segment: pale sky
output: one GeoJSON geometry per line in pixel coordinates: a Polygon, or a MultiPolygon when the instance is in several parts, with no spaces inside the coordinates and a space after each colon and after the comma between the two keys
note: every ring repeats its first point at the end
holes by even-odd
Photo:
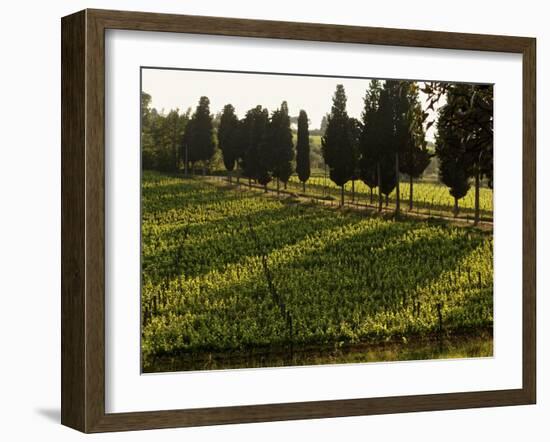
{"type": "MultiPolygon", "coordinates": [[[[201,96],[207,96],[210,100],[210,110],[213,115],[222,111],[224,106],[229,103],[233,105],[239,118],[243,117],[246,111],[258,105],[265,107],[271,112],[280,106],[282,101],[287,101],[290,115],[297,117],[301,108],[307,112],[311,129],[319,128],[323,115],[330,112],[334,92],[337,84],[344,84],[347,100],[347,111],[350,117],[361,118],[363,107],[363,101],[370,79],[351,79],[347,78],[238,73],[177,70],[142,68],[142,90],[152,96],[151,105],[159,111],[168,112],[174,108],[184,112],[189,106],[194,111],[201,96]]],[[[427,139],[433,142],[434,126],[427,132],[427,139]]],[[[423,107],[426,108],[425,95],[421,93],[420,97],[423,107]]],[[[433,118],[433,114],[430,110],[429,120],[433,118]]]]}

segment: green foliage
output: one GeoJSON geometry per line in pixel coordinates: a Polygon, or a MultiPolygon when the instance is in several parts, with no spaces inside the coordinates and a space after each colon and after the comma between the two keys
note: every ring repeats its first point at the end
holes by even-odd
{"type": "MultiPolygon", "coordinates": [[[[485,178],[492,189],[493,182],[493,85],[451,84],[440,82],[427,82],[422,91],[428,95],[429,108],[434,109],[435,104],[445,97],[446,103],[439,111],[437,125],[439,134],[439,152],[440,176],[444,177],[447,182],[453,183],[449,190],[456,194],[462,194],[467,186],[466,181],[470,178],[474,179],[476,196],[480,194],[480,181],[485,178]],[[459,164],[459,171],[453,171],[453,164],[459,164]]],[[[475,222],[478,222],[480,214],[479,205],[476,203],[475,216],[475,222]]],[[[428,125],[435,123],[431,121],[428,125]]]]}
{"type": "Polygon", "coordinates": [[[359,165],[359,175],[363,182],[373,189],[379,185],[381,193],[387,196],[395,189],[399,178],[398,173],[407,173],[411,179],[411,196],[412,194],[412,178],[418,178],[430,163],[431,155],[428,150],[423,125],[424,116],[418,97],[418,87],[416,82],[386,80],[382,89],[378,80],[372,80],[364,98],[364,107],[362,115],[362,130],[359,143],[360,156],[359,165]]]}
{"type": "MultiPolygon", "coordinates": [[[[454,198],[450,195],[447,185],[437,182],[425,182],[419,181],[414,183],[415,189],[415,205],[419,213],[434,215],[453,216],[454,198]]],[[[338,196],[339,186],[335,185],[330,179],[326,179],[321,175],[317,174],[310,177],[308,181],[308,194],[320,196],[324,195],[325,191],[334,196],[338,196]]],[[[493,211],[493,193],[492,189],[485,187],[480,188],[480,209],[486,218],[492,219],[493,211]]],[[[361,204],[368,202],[371,188],[361,181],[355,183],[356,200],[361,204]]],[[[473,189],[470,189],[460,202],[465,215],[472,216],[474,209],[474,194],[473,189]]],[[[403,195],[410,191],[408,182],[400,182],[400,193],[403,195]]],[[[389,194],[389,204],[395,203],[395,190],[389,194]]],[[[298,189],[299,178],[292,177],[289,183],[296,183],[298,189]]],[[[349,181],[344,187],[346,192],[351,192],[351,184],[349,181]]],[[[379,194],[377,189],[374,189],[374,199],[378,198],[379,194]]]]}
{"type": "Polygon", "coordinates": [[[296,148],[297,152],[296,161],[296,171],[301,182],[305,183],[309,178],[311,173],[310,166],[310,140],[308,126],[308,118],[307,113],[303,110],[301,110],[298,119],[298,124],[297,143],[296,148]]]}
{"type": "Polygon", "coordinates": [[[429,165],[432,157],[428,149],[423,126],[423,113],[421,104],[419,100],[419,89],[416,82],[402,82],[401,86],[405,95],[405,105],[399,126],[399,168],[400,172],[406,174],[410,177],[415,178],[419,178],[429,165]]]}
{"type": "Polygon", "coordinates": [[[230,104],[225,105],[221,116],[217,134],[218,138],[218,146],[222,152],[223,160],[225,168],[229,171],[233,171],[239,155],[239,121],[235,113],[235,108],[230,104]]]}
{"type": "MultiPolygon", "coordinates": [[[[142,92],[142,162],[145,169],[177,172],[186,159],[192,164],[200,162],[209,168],[223,162],[226,170],[232,172],[237,165],[250,180],[266,185],[274,178],[287,184],[293,173],[294,157],[292,122],[298,123],[296,169],[303,183],[309,178],[312,168],[328,168],[330,179],[341,188],[341,204],[343,204],[346,183],[360,179],[371,189],[371,199],[375,189],[388,200],[390,194],[402,188],[399,184],[402,173],[409,176],[409,209],[413,208],[413,183],[431,166],[430,173],[438,166],[438,178],[449,187],[450,194],[459,200],[466,195],[473,177],[476,197],[475,222],[479,220],[480,212],[479,195],[482,181],[492,187],[493,169],[493,87],[485,85],[449,84],[439,82],[425,83],[423,91],[428,97],[428,108],[432,109],[445,96],[445,105],[439,110],[437,146],[429,149],[424,132],[436,121],[425,122],[428,115],[420,103],[418,83],[413,81],[386,80],[383,85],[377,80],[372,80],[366,93],[361,121],[349,117],[346,110],[346,95],[343,85],[337,85],[332,101],[331,112],[322,119],[321,136],[308,133],[307,113],[300,123],[300,117],[290,117],[286,101],[269,116],[268,110],[259,106],[251,110],[239,121],[232,105],[228,104],[214,119],[210,113],[208,97],[201,97],[192,118],[176,110],[164,115],[151,108],[151,96],[142,92]],[[431,161],[435,150],[438,159],[431,161]],[[219,152],[215,150],[216,142],[220,148],[219,152]]],[[[396,212],[399,207],[400,196],[396,194],[396,212]]],[[[379,197],[379,210],[383,204],[379,197]]]]}
{"type": "Polygon", "coordinates": [[[465,147],[465,160],[469,168],[471,177],[478,173],[487,178],[492,187],[493,165],[493,87],[489,85],[479,85],[458,84],[448,87],[446,108],[448,112],[448,116],[443,123],[460,136],[460,141],[465,147]]]}
{"type": "Polygon", "coordinates": [[[331,180],[335,182],[337,185],[342,186],[351,179],[354,175],[356,165],[354,160],[356,155],[354,141],[354,132],[346,110],[346,103],[347,99],[343,85],[339,84],[336,88],[330,115],[328,117],[326,130],[322,140],[323,155],[325,162],[329,168],[331,180]]]}
{"type": "Polygon", "coordinates": [[[271,161],[272,157],[270,154],[266,141],[266,137],[269,121],[269,117],[268,110],[259,105],[254,108],[249,110],[246,115],[242,124],[242,137],[245,147],[241,162],[241,167],[245,176],[255,180],[264,185],[270,182],[272,178],[271,172],[272,168],[271,161]]]}
{"type": "Polygon", "coordinates": [[[379,80],[371,80],[364,99],[364,108],[362,114],[362,125],[363,129],[360,136],[359,149],[360,153],[359,168],[360,179],[372,189],[378,186],[377,164],[378,164],[381,149],[377,121],[379,104],[380,100],[381,86],[379,80]]]}
{"type": "Polygon", "coordinates": [[[437,156],[439,160],[439,180],[449,188],[449,192],[454,198],[458,200],[464,197],[467,193],[470,187],[468,165],[465,158],[466,154],[465,150],[465,146],[461,141],[461,136],[450,123],[452,120],[452,108],[444,106],[439,110],[439,119],[437,125],[437,134],[435,147],[437,156]]]}
{"type": "MultiPolygon", "coordinates": [[[[476,195],[479,193],[480,180],[485,176],[491,188],[493,176],[493,86],[481,85],[453,84],[443,86],[446,99],[446,104],[440,109],[437,124],[438,133],[436,147],[440,168],[439,174],[441,181],[445,183],[456,200],[455,213],[458,213],[458,200],[464,196],[470,187],[469,179],[474,178],[476,195]]],[[[479,221],[479,208],[476,204],[475,221],[479,221]]]]}
{"type": "Polygon", "coordinates": [[[395,90],[397,87],[394,82],[386,81],[385,85],[380,94],[380,101],[377,113],[376,123],[378,127],[377,132],[379,139],[378,161],[380,174],[379,181],[380,192],[384,195],[389,195],[395,188],[397,183],[397,179],[395,167],[395,155],[397,148],[397,144],[395,128],[395,90]]]}
{"type": "Polygon", "coordinates": [[[275,348],[289,344],[288,325],[270,294],[262,261],[264,255],[276,289],[293,318],[294,330],[292,341],[295,346],[377,343],[393,338],[430,336],[438,331],[438,304],[441,308],[446,334],[480,330],[493,326],[493,257],[491,236],[475,230],[418,222],[396,222],[268,198],[258,193],[222,189],[197,179],[186,180],[145,172],[142,184],[142,314],[143,318],[142,345],[144,364],[151,367],[155,358],[173,354],[188,358],[207,352],[233,352],[275,348]],[[250,220],[257,242],[247,226],[250,220]]]}
{"type": "Polygon", "coordinates": [[[185,128],[189,120],[189,112],[180,115],[179,110],[171,110],[167,115],[158,113],[156,109],[151,108],[151,96],[143,91],[141,97],[141,144],[142,168],[150,170],[169,171],[173,172],[179,170],[180,164],[179,146],[181,142],[185,128]]]}
{"type": "Polygon", "coordinates": [[[292,132],[290,126],[290,120],[288,112],[288,106],[285,100],[281,105],[280,109],[274,111],[269,122],[267,130],[265,143],[269,158],[269,168],[274,178],[277,178],[286,184],[293,172],[292,162],[294,158],[294,154],[292,136],[292,132]]]}
{"type": "Polygon", "coordinates": [[[323,116],[322,119],[320,126],[320,134],[322,137],[325,133],[328,126],[328,120],[329,114],[327,114],[323,116]]]}
{"type": "Polygon", "coordinates": [[[352,155],[350,160],[352,165],[352,173],[351,180],[356,181],[360,176],[359,164],[360,152],[360,142],[361,134],[363,130],[362,123],[358,120],[354,118],[349,118],[349,127],[350,135],[352,146],[352,155]]]}
{"type": "Polygon", "coordinates": [[[215,149],[213,121],[209,106],[210,102],[208,97],[203,96],[200,99],[195,111],[188,124],[185,131],[182,144],[182,157],[187,159],[191,164],[201,161],[206,162],[212,159],[215,149]]]}

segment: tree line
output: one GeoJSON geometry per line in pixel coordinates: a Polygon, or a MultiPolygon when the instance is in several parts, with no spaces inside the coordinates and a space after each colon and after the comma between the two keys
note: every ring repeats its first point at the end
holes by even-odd
{"type": "MultiPolygon", "coordinates": [[[[218,130],[218,144],[221,151],[225,167],[229,173],[230,180],[234,170],[238,167],[244,176],[261,184],[267,190],[267,186],[272,180],[276,180],[278,191],[281,181],[286,188],[286,184],[294,172],[293,162],[295,157],[291,126],[287,103],[283,101],[281,106],[270,114],[268,110],[260,106],[250,109],[240,121],[236,115],[234,107],[230,104],[225,106],[222,113],[218,130]]],[[[302,167],[304,161],[309,161],[309,151],[305,156],[300,153],[300,147],[304,141],[304,132],[299,129],[297,144],[298,148],[297,163],[298,168],[302,167]]],[[[306,131],[307,129],[307,114],[306,117],[306,131]]],[[[300,114],[306,115],[303,110],[300,114]]],[[[309,138],[308,134],[306,144],[309,138]]]]}
{"type": "Polygon", "coordinates": [[[182,141],[185,129],[190,117],[191,111],[190,109],[181,114],[178,110],[172,110],[167,114],[160,113],[154,108],[150,108],[151,96],[143,91],[141,94],[141,150],[142,168],[167,172],[172,172],[178,170],[181,162],[180,155],[182,141]]]}
{"type": "MultiPolygon", "coordinates": [[[[365,94],[363,111],[360,119],[350,117],[346,110],[347,99],[343,85],[337,85],[332,100],[331,110],[323,119],[321,131],[322,155],[332,181],[341,188],[340,204],[344,205],[344,186],[351,181],[353,199],[356,179],[362,181],[370,188],[370,202],[374,204],[373,190],[378,189],[378,211],[388,205],[389,195],[395,191],[396,214],[401,210],[400,180],[404,175],[409,181],[408,207],[412,210],[414,201],[414,180],[422,176],[434,155],[439,159],[439,178],[455,199],[454,214],[458,214],[459,200],[465,196],[473,183],[475,190],[475,223],[479,222],[479,190],[483,179],[492,189],[493,165],[493,86],[434,82],[425,83],[421,90],[417,82],[395,80],[372,80],[365,94]],[[420,91],[427,97],[428,107],[432,109],[444,98],[444,102],[433,121],[429,121],[429,113],[421,106],[420,91]],[[426,132],[434,123],[436,130],[435,152],[427,148],[426,132]]],[[[210,112],[210,103],[208,97],[201,97],[195,111],[182,114],[172,111],[162,119],[149,108],[150,96],[142,93],[142,160],[144,168],[180,171],[182,167],[186,176],[199,163],[205,167],[219,151],[231,182],[235,171],[237,181],[243,176],[264,186],[276,180],[278,192],[281,182],[284,187],[295,172],[304,188],[311,174],[309,121],[305,110],[301,110],[298,117],[290,117],[287,102],[283,101],[278,109],[271,112],[259,105],[247,111],[243,118],[239,119],[232,104],[225,105],[221,114],[215,117],[210,112]],[[294,147],[291,124],[297,124],[296,143],[294,147]]]]}

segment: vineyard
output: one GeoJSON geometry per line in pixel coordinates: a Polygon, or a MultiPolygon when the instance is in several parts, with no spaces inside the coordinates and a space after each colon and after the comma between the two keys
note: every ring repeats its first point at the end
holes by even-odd
{"type": "MultiPolygon", "coordinates": [[[[460,356],[488,356],[492,354],[493,290],[493,244],[490,232],[433,220],[395,220],[382,216],[366,216],[361,212],[305,202],[291,196],[272,198],[225,182],[215,183],[199,178],[183,178],[144,171],[142,186],[142,351],[144,372],[159,371],[304,364],[392,359],[384,349],[399,346],[413,358],[458,356],[447,345],[443,351],[432,350],[460,338],[466,344],[460,356]],[[420,345],[429,349],[420,356],[413,349],[420,345]]],[[[492,211],[492,197],[482,192],[482,210],[492,211]]],[[[356,192],[364,199],[369,189],[356,185],[356,192]]],[[[414,189],[420,199],[424,188],[419,185],[414,189]]],[[[308,187],[317,185],[314,177],[308,187]]]]}
{"type": "MultiPolygon", "coordinates": [[[[437,182],[415,181],[413,185],[413,204],[412,213],[428,216],[454,217],[460,220],[473,221],[475,204],[474,197],[474,188],[470,189],[464,198],[459,201],[459,212],[457,216],[453,213],[454,199],[450,194],[447,187],[437,182]]],[[[318,173],[308,179],[305,188],[296,175],[291,176],[285,188],[282,183],[279,188],[302,196],[327,200],[333,200],[336,204],[340,198],[341,189],[328,178],[318,173]]],[[[377,187],[372,189],[372,200],[371,196],[371,189],[359,179],[353,183],[349,182],[344,186],[345,194],[345,204],[349,206],[366,206],[377,207],[379,195],[377,187]]],[[[480,220],[486,222],[493,222],[493,190],[487,187],[480,187],[480,220]]],[[[400,183],[401,204],[405,211],[409,211],[409,198],[410,186],[409,181],[400,183]]],[[[389,193],[388,206],[385,205],[385,196],[383,196],[383,207],[388,210],[395,210],[395,201],[396,191],[389,193]]],[[[275,192],[277,188],[276,181],[272,181],[266,185],[267,191],[275,192]]],[[[227,176],[227,172],[222,170],[214,171],[214,176],[227,176]]],[[[249,181],[241,179],[240,183],[247,185],[249,181]]]]}
{"type": "MultiPolygon", "coordinates": [[[[447,187],[439,183],[425,182],[415,182],[413,186],[413,211],[424,214],[453,216],[454,200],[447,187]]],[[[311,176],[307,182],[306,187],[306,193],[318,194],[323,192],[335,198],[339,198],[340,190],[328,177],[318,176],[311,176]]],[[[493,213],[493,190],[482,186],[480,190],[480,211],[482,220],[492,221],[493,213]]],[[[460,202],[460,211],[459,218],[473,218],[474,210],[474,189],[472,188],[460,202]]],[[[360,180],[356,180],[354,184],[354,202],[370,204],[370,188],[360,180]]],[[[404,207],[408,207],[409,201],[409,182],[401,182],[400,187],[401,203],[404,207]]],[[[302,189],[302,185],[296,176],[292,176],[289,181],[294,189],[302,189]]],[[[352,198],[352,183],[348,182],[344,187],[348,203],[352,198]]],[[[374,188],[372,192],[373,200],[372,204],[376,204],[379,196],[378,189],[374,188]]],[[[395,208],[395,189],[389,196],[389,204],[395,208]]]]}

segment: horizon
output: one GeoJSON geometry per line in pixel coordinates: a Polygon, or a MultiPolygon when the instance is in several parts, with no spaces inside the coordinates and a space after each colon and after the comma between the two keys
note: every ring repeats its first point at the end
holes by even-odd
{"type": "MultiPolygon", "coordinates": [[[[193,113],[201,96],[207,96],[210,101],[210,112],[214,115],[221,113],[225,104],[232,104],[238,117],[242,118],[248,110],[258,105],[268,109],[270,113],[279,107],[284,100],[288,103],[290,117],[297,117],[301,109],[306,111],[310,124],[310,130],[319,130],[323,116],[330,112],[334,92],[337,84],[342,84],[346,92],[347,101],[346,108],[349,116],[360,120],[363,109],[365,93],[373,77],[358,78],[323,76],[307,74],[288,74],[192,70],[167,68],[141,68],[141,91],[151,95],[151,107],[164,114],[174,110],[185,112],[190,108],[193,113]],[[185,87],[186,84],[192,84],[192,88],[185,87]]],[[[433,110],[428,109],[425,94],[420,91],[419,95],[422,109],[429,114],[428,121],[437,117],[437,110],[442,103],[433,110]]],[[[426,132],[426,140],[433,142],[435,138],[435,123],[426,132]]],[[[424,81],[406,80],[421,83],[424,81]]]]}

